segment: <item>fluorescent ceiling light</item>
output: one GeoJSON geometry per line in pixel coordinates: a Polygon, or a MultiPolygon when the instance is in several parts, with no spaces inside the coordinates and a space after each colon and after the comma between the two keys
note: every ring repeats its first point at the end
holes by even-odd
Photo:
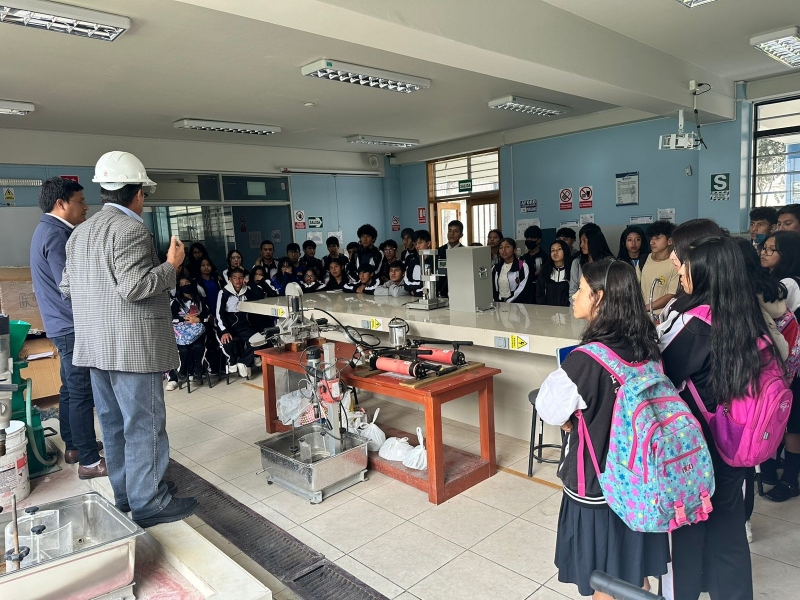
{"type": "Polygon", "coordinates": [[[114,41],[131,27],[130,18],[43,0],[11,0],[12,4],[0,4],[0,22],[17,25],[108,41],[114,41]]]}
{"type": "Polygon", "coordinates": [[[431,80],[393,72],[326,59],[321,59],[301,68],[301,73],[305,76],[315,77],[332,81],[337,81],[396,92],[409,93],[425,88],[430,88],[431,80]]]}
{"type": "Polygon", "coordinates": [[[268,135],[281,132],[281,127],[270,125],[239,123],[216,121],[188,119],[182,119],[174,122],[174,127],[176,128],[233,133],[260,135],[268,135]]]}
{"type": "Polygon", "coordinates": [[[0,100],[0,114],[5,115],[16,115],[23,116],[35,110],[34,105],[30,103],[2,100],[0,100]]]}
{"type": "Polygon", "coordinates": [[[750,44],[775,59],[794,69],[800,67],[800,27],[793,27],[758,36],[751,38],[750,44]]]}
{"type": "Polygon", "coordinates": [[[346,137],[347,142],[355,144],[361,144],[387,146],[403,148],[413,147],[419,145],[419,140],[376,136],[358,135],[346,137]]]}
{"type": "Polygon", "coordinates": [[[681,4],[686,7],[691,8],[712,2],[717,0],[676,0],[681,4]]]}
{"type": "Polygon", "coordinates": [[[332,169],[317,169],[299,168],[279,167],[279,171],[284,174],[309,174],[332,175],[370,176],[379,176],[381,175],[380,171],[369,171],[332,169]]]}
{"type": "Polygon", "coordinates": [[[492,100],[487,104],[491,108],[509,110],[537,116],[554,116],[563,114],[569,112],[570,108],[565,106],[514,96],[507,96],[492,100]]]}

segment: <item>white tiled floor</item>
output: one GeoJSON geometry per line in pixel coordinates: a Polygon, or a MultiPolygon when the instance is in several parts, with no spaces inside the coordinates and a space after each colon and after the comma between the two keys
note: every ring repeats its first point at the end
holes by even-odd
{"type": "MultiPolygon", "coordinates": [[[[579,597],[574,586],[558,582],[553,560],[561,491],[542,482],[558,484],[554,465],[535,463],[534,480],[526,478],[528,441],[497,436],[498,464],[508,467],[495,476],[437,507],[429,503],[426,494],[378,473],[369,473],[369,479],[314,506],[277,486],[267,484],[261,469],[259,450],[252,444],[267,437],[263,417],[263,392],[258,387],[260,380],[245,382],[234,378],[231,384],[200,388],[188,396],[185,390],[166,393],[168,409],[167,425],[173,458],[200,474],[389,598],[401,600],[441,600],[490,597],[526,600],[561,600],[579,597]]],[[[788,598],[786,590],[800,590],[800,500],[777,505],[757,498],[753,526],[755,540],[751,548],[757,598],[788,598]]],[[[277,600],[290,600],[295,597],[286,587],[196,518],[190,523],[272,590],[277,600]]],[[[424,424],[423,414],[415,408],[371,399],[362,403],[371,414],[375,407],[382,407],[378,422],[411,430],[424,424]]],[[[446,419],[443,430],[445,443],[478,453],[478,434],[476,428],[446,419]]]]}

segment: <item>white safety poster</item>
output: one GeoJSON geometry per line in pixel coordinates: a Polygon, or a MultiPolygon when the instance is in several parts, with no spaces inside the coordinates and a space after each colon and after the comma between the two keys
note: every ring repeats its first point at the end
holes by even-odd
{"type": "Polygon", "coordinates": [[[563,228],[575,228],[580,227],[580,225],[579,221],[575,220],[563,220],[561,221],[560,222],[560,227],[563,228]]]}
{"type": "Polygon", "coordinates": [[[639,205],[639,172],[629,172],[616,174],[616,206],[633,205],[639,205]]]}
{"type": "Polygon", "coordinates": [[[594,213],[579,214],[579,225],[581,226],[585,225],[589,223],[595,223],[595,217],[594,213]]]}
{"type": "Polygon", "coordinates": [[[342,231],[328,231],[327,233],[327,237],[335,237],[339,239],[339,245],[341,250],[343,251],[344,249],[342,245],[343,245],[343,235],[342,231]]]}
{"type": "Polygon", "coordinates": [[[653,224],[654,220],[652,215],[643,215],[641,216],[631,216],[629,219],[629,225],[638,225],[653,224]]]}
{"type": "Polygon", "coordinates": [[[261,231],[253,231],[249,233],[249,248],[254,249],[259,249],[261,244],[261,231]]]}
{"type": "Polygon", "coordinates": [[[516,239],[524,239],[524,233],[527,228],[533,226],[537,226],[541,227],[540,219],[535,218],[533,219],[521,219],[516,221],[516,239]]]}
{"type": "Polygon", "coordinates": [[[657,211],[657,220],[662,221],[667,221],[675,224],[675,208],[666,208],[662,209],[660,207],[657,211]]]}
{"type": "Polygon", "coordinates": [[[315,232],[307,231],[307,240],[312,241],[319,245],[323,243],[323,238],[321,232],[315,232]]]}
{"type": "Polygon", "coordinates": [[[273,229],[271,232],[271,240],[275,243],[281,243],[282,239],[281,230],[279,229],[273,229]]]}

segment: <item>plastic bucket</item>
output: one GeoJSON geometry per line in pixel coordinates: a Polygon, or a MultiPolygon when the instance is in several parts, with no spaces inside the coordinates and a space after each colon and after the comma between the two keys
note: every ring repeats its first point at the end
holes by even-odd
{"type": "Polygon", "coordinates": [[[24,422],[12,420],[10,426],[6,431],[6,454],[0,458],[0,505],[5,509],[10,508],[12,495],[16,495],[17,502],[27,498],[30,493],[29,471],[26,448],[27,440],[25,433],[26,429],[24,422]]]}

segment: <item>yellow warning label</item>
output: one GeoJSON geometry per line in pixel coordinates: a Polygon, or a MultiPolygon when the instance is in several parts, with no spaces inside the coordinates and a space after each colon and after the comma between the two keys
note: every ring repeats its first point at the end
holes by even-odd
{"type": "Polygon", "coordinates": [[[373,330],[381,330],[382,326],[382,320],[375,318],[371,318],[369,324],[370,322],[370,329],[373,330]]]}
{"type": "Polygon", "coordinates": [[[15,192],[13,188],[4,188],[3,195],[4,202],[10,204],[15,204],[15,192]]]}
{"type": "Polygon", "coordinates": [[[286,313],[285,309],[279,307],[277,308],[273,308],[271,312],[273,316],[282,317],[284,317],[286,313]]]}
{"type": "Polygon", "coordinates": [[[512,334],[510,337],[510,346],[512,350],[515,350],[529,352],[529,337],[512,334]]]}

